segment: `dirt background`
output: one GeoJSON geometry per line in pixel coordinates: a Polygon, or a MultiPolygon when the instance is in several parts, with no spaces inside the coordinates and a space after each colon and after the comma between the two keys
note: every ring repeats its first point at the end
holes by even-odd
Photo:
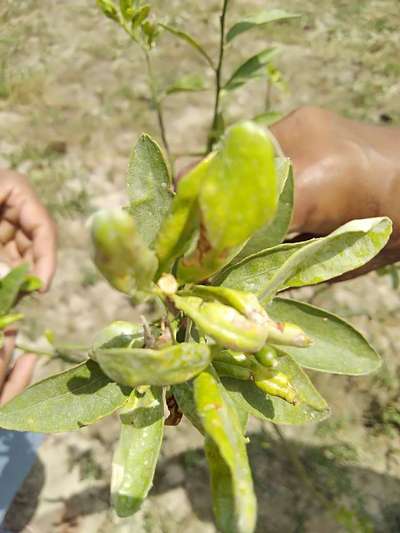
{"type": "MultiPolygon", "coordinates": [[[[99,278],[91,264],[85,220],[98,207],[124,203],[124,179],[131,145],[143,130],[158,136],[154,112],[150,109],[142,56],[117,26],[102,17],[92,0],[0,0],[0,165],[26,172],[58,221],[60,233],[59,268],[51,292],[24,305],[29,318],[23,333],[26,342],[35,342],[48,326],[63,340],[90,341],[95,331],[112,320],[132,317],[133,310],[99,278]]],[[[259,503],[258,533],[400,532],[400,405],[399,401],[400,299],[392,277],[372,274],[358,280],[296,293],[300,297],[339,313],[361,328],[385,359],[381,370],[375,375],[359,379],[313,374],[315,382],[333,407],[332,417],[323,423],[300,428],[283,427],[286,445],[268,424],[251,423],[249,451],[259,503]],[[289,460],[294,449],[302,467],[289,460]]],[[[140,512],[130,521],[117,521],[109,509],[108,490],[111,454],[117,433],[117,421],[112,418],[77,433],[47,437],[31,473],[8,514],[7,525],[13,532],[46,533],[134,532],[139,533],[214,533],[206,468],[200,436],[186,424],[168,428],[153,491],[140,512]]],[[[375,122],[400,122],[400,13],[398,0],[319,0],[272,0],[267,4],[304,14],[300,20],[249,33],[228,50],[226,73],[244,58],[270,44],[280,45],[282,53],[278,61],[289,86],[288,93],[272,92],[271,103],[274,110],[287,112],[303,104],[322,105],[350,116],[375,122]]],[[[210,118],[212,92],[172,96],[165,104],[169,135],[174,154],[201,151],[210,118]]],[[[153,1],[157,13],[192,31],[215,56],[220,1],[153,1]]],[[[211,86],[212,74],[188,47],[165,35],[154,55],[160,83],[170,83],[179,74],[200,73],[211,86]]],[[[264,110],[265,81],[253,81],[226,103],[227,119],[253,115],[264,110]]],[[[230,22],[265,5],[263,1],[232,2],[230,22]]],[[[37,378],[54,371],[59,363],[39,363],[37,378]]]]}

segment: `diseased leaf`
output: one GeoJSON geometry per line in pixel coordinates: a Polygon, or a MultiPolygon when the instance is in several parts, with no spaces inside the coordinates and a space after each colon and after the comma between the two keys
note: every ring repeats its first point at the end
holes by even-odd
{"type": "Polygon", "coordinates": [[[149,245],[153,244],[160,230],[162,224],[170,208],[173,199],[172,188],[172,182],[167,164],[161,149],[154,139],[143,133],[136,144],[131,155],[128,170],[127,185],[129,200],[129,211],[133,216],[141,236],[145,243],[149,245]]]}
{"type": "Polygon", "coordinates": [[[210,363],[210,352],[207,345],[194,343],[182,343],[158,350],[135,348],[100,348],[92,352],[91,357],[97,361],[102,369],[110,378],[119,383],[133,387],[141,385],[169,385],[187,381],[200,372],[210,363]]]}
{"type": "Polygon", "coordinates": [[[210,154],[179,181],[177,192],[172,204],[171,211],[164,222],[156,243],[156,250],[159,261],[159,268],[158,275],[170,270],[176,258],[182,255],[186,252],[196,230],[199,226],[199,217],[198,196],[202,181],[208,169],[215,154],[210,154]]]}
{"type": "Polygon", "coordinates": [[[342,226],[326,237],[293,244],[284,244],[271,248],[250,256],[226,271],[222,285],[229,287],[256,293],[264,301],[269,301],[277,291],[290,287],[297,287],[316,284],[325,281],[362,266],[372,259],[386,245],[392,230],[392,223],[387,217],[379,217],[369,219],[355,220],[342,226]]]}
{"type": "Polygon", "coordinates": [[[130,516],[138,510],[151,488],[162,442],[164,425],[163,410],[163,392],[161,388],[151,387],[144,394],[140,394],[136,391],[132,391],[129,401],[120,413],[121,431],[119,441],[113,457],[111,489],[113,507],[120,517],[130,516]]]}
{"type": "MultiPolygon", "coordinates": [[[[255,232],[238,255],[234,257],[230,266],[238,263],[244,259],[256,253],[279,244],[285,237],[287,233],[291,219],[293,209],[294,187],[293,173],[289,161],[285,159],[277,167],[277,175],[279,178],[279,182],[283,184],[283,189],[280,195],[279,200],[277,213],[271,223],[265,225],[255,232]]],[[[215,282],[218,283],[218,276],[215,282]]]]}
{"type": "Polygon", "coordinates": [[[226,36],[226,41],[229,42],[239,35],[256,27],[261,27],[275,21],[283,21],[300,17],[301,15],[289,12],[279,9],[268,9],[246,18],[238,22],[231,27],[226,36]]]}
{"type": "Polygon", "coordinates": [[[94,246],[94,261],[98,269],[112,286],[118,290],[132,296],[139,291],[145,291],[149,289],[158,267],[158,262],[155,252],[147,247],[140,235],[137,227],[132,217],[126,210],[118,209],[104,209],[96,212],[92,219],[91,228],[91,235],[94,246]]]}
{"type": "Polygon", "coordinates": [[[123,348],[130,347],[141,348],[144,344],[144,336],[143,325],[141,324],[122,321],[115,321],[110,324],[98,332],[95,337],[93,343],[92,348],[94,351],[100,348],[123,348]]]}
{"type": "Polygon", "coordinates": [[[289,424],[296,425],[320,421],[329,416],[329,409],[327,404],[312,384],[307,375],[289,355],[280,352],[278,360],[278,366],[273,370],[282,372],[287,376],[296,393],[297,404],[294,405],[276,396],[269,395],[261,390],[251,381],[241,381],[231,378],[222,378],[223,383],[234,400],[251,415],[264,420],[269,420],[277,424],[289,424]]]}
{"type": "Polygon", "coordinates": [[[131,389],[124,387],[112,382],[101,370],[95,362],[89,360],[65,371],[45,379],[29,387],[18,396],[0,408],[0,427],[11,430],[50,433],[73,431],[94,423],[111,414],[126,403],[131,389]]]}
{"type": "Polygon", "coordinates": [[[228,91],[232,91],[242,86],[250,80],[259,77],[265,73],[265,66],[278,54],[279,50],[275,47],[273,48],[268,48],[253,56],[238,67],[223,87],[223,90],[228,91]]]}
{"type": "Polygon", "coordinates": [[[160,27],[167,31],[171,34],[180,39],[184,41],[197,51],[207,62],[210,66],[214,69],[213,61],[201,44],[194,38],[189,34],[182,30],[166,24],[160,24],[160,27]]]}
{"type": "Polygon", "coordinates": [[[250,468],[247,455],[246,446],[239,417],[231,400],[214,370],[210,367],[194,378],[194,395],[197,408],[206,434],[205,449],[210,471],[214,513],[215,513],[217,525],[222,532],[252,533],[255,527],[256,515],[256,502],[250,468]]]}
{"type": "Polygon", "coordinates": [[[352,326],[337,316],[324,310],[298,301],[280,298],[275,298],[266,308],[269,315],[276,320],[289,321],[298,325],[314,341],[309,348],[300,348],[285,346],[285,351],[289,354],[303,367],[324,372],[351,375],[363,375],[376,371],[381,363],[380,358],[364,337],[352,326]]]}
{"type": "Polygon", "coordinates": [[[201,225],[200,234],[196,249],[181,260],[178,266],[178,278],[184,281],[200,281],[210,276],[222,268],[257,229],[271,221],[276,212],[277,200],[277,188],[273,146],[270,137],[259,127],[250,122],[241,122],[228,129],[219,149],[216,154],[203,169],[199,191],[199,204],[201,216],[201,225]]]}
{"type": "Polygon", "coordinates": [[[204,90],[206,87],[204,79],[200,76],[194,74],[190,74],[181,77],[177,79],[170,85],[164,91],[166,95],[170,95],[175,93],[188,92],[195,92],[204,90]]]}

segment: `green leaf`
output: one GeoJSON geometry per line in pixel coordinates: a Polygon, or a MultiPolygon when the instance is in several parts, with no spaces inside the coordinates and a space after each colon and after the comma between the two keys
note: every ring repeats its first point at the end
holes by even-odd
{"type": "Polygon", "coordinates": [[[237,89],[252,79],[258,78],[265,73],[265,66],[278,54],[278,50],[275,46],[274,48],[268,48],[253,56],[238,67],[223,87],[223,91],[232,91],[237,89]]]}
{"type": "Polygon", "coordinates": [[[28,265],[23,264],[13,269],[4,277],[0,281],[0,316],[8,313],[16,303],[18,298],[19,293],[23,290],[25,284],[28,278],[28,265]]]}
{"type": "Polygon", "coordinates": [[[268,126],[268,127],[274,124],[283,118],[285,116],[281,113],[272,111],[267,111],[257,115],[252,118],[252,121],[262,125],[268,126]]]}
{"type": "Polygon", "coordinates": [[[392,224],[389,218],[382,217],[367,219],[355,220],[342,226],[326,237],[293,244],[284,244],[260,252],[245,259],[227,271],[222,284],[229,287],[251,292],[258,294],[261,300],[269,301],[277,291],[290,287],[298,287],[320,283],[362,266],[372,259],[386,245],[392,230],[392,224]]]}
{"type": "Polygon", "coordinates": [[[144,333],[142,324],[133,323],[122,321],[115,321],[110,324],[98,332],[95,337],[91,348],[95,351],[100,348],[121,348],[132,347],[132,346],[140,348],[144,346],[144,333]]]}
{"type": "Polygon", "coordinates": [[[119,16],[118,11],[114,3],[110,0],[96,0],[97,4],[104,14],[104,15],[113,20],[117,22],[119,22],[119,16]]]}
{"type": "Polygon", "coordinates": [[[110,378],[119,383],[133,387],[141,385],[170,385],[186,381],[200,372],[210,363],[210,352],[207,345],[194,343],[182,343],[159,350],[134,348],[111,348],[107,349],[101,348],[94,350],[91,355],[99,364],[102,369],[110,378]]]}
{"type": "Polygon", "coordinates": [[[209,166],[214,154],[210,154],[179,181],[176,195],[173,201],[170,214],[167,217],[162,227],[156,243],[156,250],[159,261],[159,268],[158,275],[164,272],[168,272],[172,266],[176,258],[184,254],[188,248],[195,232],[199,225],[199,219],[198,196],[204,174],[206,170],[209,166]]]}
{"type": "Polygon", "coordinates": [[[126,210],[115,208],[117,209],[104,209],[96,212],[91,221],[91,235],[94,246],[94,262],[101,273],[114,288],[129,295],[134,295],[136,291],[144,291],[149,289],[156,272],[158,263],[155,253],[146,246],[142,240],[132,216],[126,210]]]}
{"type": "Polygon", "coordinates": [[[145,243],[149,245],[153,245],[171,205],[173,197],[172,192],[172,182],[166,161],[159,145],[148,135],[142,134],[135,146],[130,157],[127,180],[127,185],[129,200],[129,211],[133,216],[141,236],[145,243]]]}
{"type": "Polygon", "coordinates": [[[188,44],[199,53],[205,59],[212,69],[214,69],[214,65],[213,61],[201,44],[194,38],[186,32],[180,29],[174,27],[167,24],[159,24],[162,28],[179,39],[184,41],[188,44]]]}
{"type": "Polygon", "coordinates": [[[163,410],[163,393],[161,388],[151,387],[144,394],[140,394],[136,391],[132,391],[129,401],[120,413],[121,431],[119,441],[113,457],[111,490],[113,506],[118,516],[125,517],[130,516],[138,510],[151,488],[162,442],[164,425],[163,410]]]}
{"type": "Polygon", "coordinates": [[[277,174],[279,181],[283,183],[283,189],[280,195],[279,200],[277,213],[271,223],[265,225],[254,233],[244,247],[233,260],[230,266],[238,263],[247,257],[266,249],[277,245],[283,240],[287,233],[291,219],[293,209],[294,187],[293,173],[289,160],[285,159],[278,163],[277,170],[277,174]]]}
{"type": "Polygon", "coordinates": [[[65,371],[45,379],[31,386],[0,409],[0,427],[11,430],[50,433],[73,431],[94,423],[111,414],[116,410],[124,405],[131,390],[124,388],[110,381],[95,362],[87,361],[65,371]]]}
{"type": "Polygon", "coordinates": [[[149,15],[151,9],[150,5],[147,4],[142,6],[139,8],[140,9],[127,11],[127,18],[132,20],[131,21],[131,26],[133,31],[134,31],[141,26],[141,25],[146,19],[149,15]]]}
{"type": "Polygon", "coordinates": [[[194,378],[194,395],[197,408],[206,434],[205,449],[210,471],[213,500],[213,506],[217,524],[220,530],[225,533],[252,533],[255,527],[256,517],[256,502],[246,448],[240,420],[233,404],[214,370],[210,367],[194,378]]]}
{"type": "Polygon", "coordinates": [[[269,10],[264,10],[252,16],[246,18],[233,25],[228,32],[226,36],[226,41],[229,42],[239,35],[256,27],[260,27],[276,21],[283,21],[300,17],[301,15],[289,12],[279,9],[267,9],[269,10]]]}
{"type": "Polygon", "coordinates": [[[328,312],[310,305],[293,300],[275,298],[266,309],[268,313],[274,320],[289,321],[299,326],[313,340],[313,344],[307,348],[300,348],[285,346],[285,351],[289,354],[303,367],[324,372],[351,375],[363,375],[376,371],[381,363],[380,358],[364,337],[352,326],[337,316],[328,312]]]}
{"type": "Polygon", "coordinates": [[[327,404],[315,388],[306,374],[289,355],[279,352],[278,365],[274,370],[282,372],[287,376],[292,386],[295,390],[298,404],[294,405],[276,396],[272,396],[262,391],[251,381],[241,381],[231,378],[222,378],[223,383],[233,399],[237,403],[251,415],[264,420],[268,420],[278,424],[286,424],[297,425],[320,421],[329,416],[329,409],[327,404]]]}
{"type": "Polygon", "coordinates": [[[171,388],[173,394],[177,402],[180,409],[185,416],[192,424],[198,431],[204,435],[204,429],[201,420],[197,411],[197,408],[194,397],[193,382],[186,382],[181,384],[173,385],[171,388]]]}
{"type": "Polygon", "coordinates": [[[275,215],[277,204],[277,188],[273,146],[270,138],[261,128],[250,122],[241,122],[229,128],[215,156],[202,168],[201,185],[199,189],[199,203],[202,224],[198,244],[195,250],[180,261],[178,268],[178,277],[185,281],[197,281],[205,279],[223,267],[251,235],[258,229],[269,222],[275,215]]]}
{"type": "Polygon", "coordinates": [[[172,84],[167,87],[164,91],[166,95],[170,95],[175,93],[188,92],[195,92],[204,90],[206,88],[204,80],[202,77],[195,74],[190,74],[181,77],[175,80],[172,84]]]}

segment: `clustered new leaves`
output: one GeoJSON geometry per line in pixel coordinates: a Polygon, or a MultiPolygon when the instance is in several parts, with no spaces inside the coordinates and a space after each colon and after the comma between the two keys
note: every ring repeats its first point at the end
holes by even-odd
{"type": "Polygon", "coordinates": [[[127,180],[129,201],[128,208],[101,211],[93,217],[92,228],[96,264],[113,287],[136,299],[156,299],[164,311],[152,324],[116,322],[97,334],[86,362],[35,384],[0,410],[0,426],[10,429],[49,432],[70,431],[94,423],[120,408],[121,434],[113,462],[112,501],[119,515],[126,516],[137,510],[151,486],[163,434],[164,391],[174,395],[181,411],[205,436],[205,452],[209,464],[216,522],[221,531],[253,532],[256,519],[256,504],[246,450],[245,431],[248,414],[278,424],[301,424],[322,420],[330,414],[328,406],[303,370],[309,368],[325,372],[359,375],[374,371],[379,365],[379,357],[360,333],[335,315],[297,301],[275,297],[279,290],[325,281],[368,262],[386,244],[392,228],[387,217],[353,221],[326,237],[296,244],[280,244],[288,228],[293,202],[293,178],[289,162],[276,153],[270,136],[254,123],[244,122],[230,128],[215,151],[181,179],[174,193],[171,177],[160,147],[148,134],[140,137],[132,153],[127,180]]]}

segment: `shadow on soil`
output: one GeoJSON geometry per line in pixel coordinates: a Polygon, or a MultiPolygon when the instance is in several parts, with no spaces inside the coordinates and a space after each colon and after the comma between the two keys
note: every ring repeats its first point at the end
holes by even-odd
{"type": "MultiPolygon", "coordinates": [[[[398,533],[400,528],[400,480],[384,475],[351,464],[355,459],[352,448],[346,445],[324,446],[309,446],[290,440],[290,446],[296,450],[308,478],[312,483],[313,489],[309,488],[289,459],[282,442],[267,433],[255,433],[250,435],[249,453],[254,477],[258,501],[258,520],[257,533],[279,533],[283,531],[297,533],[337,533],[347,531],[353,533],[398,533]]],[[[184,486],[192,506],[192,510],[201,521],[212,522],[212,516],[207,467],[202,449],[196,448],[163,461],[157,471],[152,495],[159,495],[179,485],[169,479],[168,469],[178,466],[185,471],[184,486]]],[[[6,526],[13,532],[21,532],[34,514],[39,498],[44,478],[43,465],[38,461],[24,484],[7,516],[6,526]],[[12,511],[18,509],[18,514],[12,511]]],[[[109,507],[108,486],[102,484],[76,494],[65,500],[64,519],[72,523],[79,516],[106,511],[109,507]]],[[[177,524],[176,532],[181,532],[177,524]]]]}

